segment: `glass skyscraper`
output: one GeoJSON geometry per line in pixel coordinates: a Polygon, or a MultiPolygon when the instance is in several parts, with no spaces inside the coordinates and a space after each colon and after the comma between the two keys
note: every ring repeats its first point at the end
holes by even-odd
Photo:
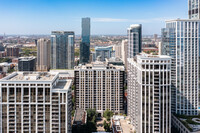
{"type": "Polygon", "coordinates": [[[128,56],[127,54],[128,58],[132,58],[142,51],[142,25],[140,24],[133,24],[135,25],[131,25],[129,29],[128,27],[128,56]]]}
{"type": "Polygon", "coordinates": [[[51,69],[73,69],[74,67],[74,39],[75,37],[74,32],[69,31],[53,31],[51,37],[51,69]]]}
{"type": "Polygon", "coordinates": [[[90,18],[82,18],[82,41],[80,45],[80,63],[83,64],[88,63],[90,59],[90,18]]]}

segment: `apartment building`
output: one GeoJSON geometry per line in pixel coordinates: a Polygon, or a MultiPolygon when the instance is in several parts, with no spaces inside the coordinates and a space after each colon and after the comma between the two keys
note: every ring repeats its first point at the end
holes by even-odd
{"type": "Polygon", "coordinates": [[[1,88],[0,95],[1,99],[0,100],[0,132],[13,132],[11,133],[20,132],[36,132],[40,133],[44,132],[49,133],[71,133],[72,129],[71,128],[71,112],[72,108],[71,97],[71,80],[59,80],[59,73],[48,73],[26,72],[15,72],[0,80],[0,90],[1,88]]]}
{"type": "Polygon", "coordinates": [[[51,49],[51,44],[50,40],[42,38],[38,40],[37,43],[37,65],[36,67],[37,71],[48,71],[50,68],[50,59],[51,55],[50,57],[51,49]]]}
{"type": "Polygon", "coordinates": [[[200,19],[200,0],[188,0],[188,8],[189,10],[188,11],[189,19],[200,19]]]}
{"type": "Polygon", "coordinates": [[[76,104],[76,108],[81,108],[85,110],[90,109],[96,109],[98,113],[102,113],[106,110],[108,109],[116,113],[120,113],[123,112],[123,102],[124,74],[124,66],[117,66],[110,64],[109,65],[103,62],[96,61],[89,64],[79,66],[75,67],[75,92],[76,104]]]}
{"type": "Polygon", "coordinates": [[[184,115],[198,115],[199,101],[199,56],[200,58],[199,49],[199,42],[200,36],[199,38],[200,32],[200,20],[190,19],[178,19],[176,20],[172,20],[166,21],[166,28],[162,29],[162,47],[164,47],[164,50],[162,52],[163,55],[168,55],[172,57],[172,69],[171,67],[172,75],[172,113],[174,113],[184,115]]]}
{"type": "Polygon", "coordinates": [[[171,58],[168,56],[162,56],[142,54],[137,56],[134,58],[128,58],[128,114],[131,120],[131,124],[134,126],[137,133],[171,133],[171,58]]]}

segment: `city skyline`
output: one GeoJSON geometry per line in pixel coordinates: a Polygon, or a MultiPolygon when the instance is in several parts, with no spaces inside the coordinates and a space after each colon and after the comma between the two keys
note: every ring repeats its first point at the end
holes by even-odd
{"type": "Polygon", "coordinates": [[[21,0],[16,2],[12,0],[2,1],[0,7],[1,16],[0,29],[1,29],[0,34],[41,34],[49,34],[55,30],[60,30],[75,31],[76,35],[79,35],[81,32],[81,27],[80,23],[82,17],[91,17],[91,34],[96,35],[111,35],[109,34],[118,35],[126,35],[126,28],[131,24],[140,23],[144,26],[143,34],[147,35],[155,33],[160,34],[160,29],[165,26],[165,20],[170,19],[183,18],[187,18],[188,14],[187,0],[179,0],[160,1],[156,0],[148,1],[147,0],[141,1],[136,0],[130,1],[131,0],[112,2],[114,1],[95,1],[87,0],[83,2],[79,0],[75,1],[65,1],[61,0],[57,1],[53,0],[47,1],[28,1],[21,0]],[[179,7],[179,10],[176,8],[179,7]]]}

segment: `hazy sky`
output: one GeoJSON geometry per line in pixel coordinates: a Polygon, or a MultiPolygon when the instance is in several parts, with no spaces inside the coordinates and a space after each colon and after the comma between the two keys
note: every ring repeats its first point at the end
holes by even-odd
{"type": "Polygon", "coordinates": [[[0,0],[0,34],[6,33],[7,34],[50,34],[52,30],[66,30],[75,31],[75,34],[81,34],[81,17],[90,17],[92,21],[91,24],[91,28],[92,34],[127,34],[127,28],[132,24],[143,24],[143,34],[146,35],[155,33],[160,34],[161,28],[165,26],[165,20],[169,19],[180,18],[187,18],[188,6],[188,0],[0,0]]]}

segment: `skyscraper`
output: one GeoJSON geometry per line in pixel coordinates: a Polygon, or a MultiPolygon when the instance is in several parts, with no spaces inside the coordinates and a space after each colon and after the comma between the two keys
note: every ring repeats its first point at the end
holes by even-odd
{"type": "Polygon", "coordinates": [[[126,40],[122,40],[122,46],[121,50],[122,56],[122,60],[124,63],[125,64],[125,68],[127,68],[127,52],[128,48],[127,50],[128,41],[127,38],[126,40]]]}
{"type": "Polygon", "coordinates": [[[124,66],[117,66],[110,64],[106,64],[105,62],[101,62],[97,61],[98,62],[93,62],[89,64],[78,66],[75,67],[75,88],[76,108],[81,108],[85,110],[90,109],[96,109],[98,113],[102,113],[101,114],[108,109],[114,112],[115,113],[123,113],[123,103],[124,89],[123,91],[124,85],[124,66]]]}
{"type": "Polygon", "coordinates": [[[51,133],[55,132],[70,133],[72,132],[71,123],[71,113],[72,107],[71,90],[72,80],[59,80],[59,73],[51,73],[19,72],[15,72],[0,80],[0,91],[1,89],[0,98],[1,96],[0,103],[0,133],[10,132],[14,133],[15,132],[23,133],[25,132],[29,133],[32,132],[36,133],[41,132],[46,132],[51,133]]]}
{"type": "Polygon", "coordinates": [[[142,51],[142,25],[140,24],[133,24],[135,25],[131,25],[129,29],[128,27],[128,52],[127,50],[128,54],[128,58],[132,58],[142,51]]]}
{"type": "Polygon", "coordinates": [[[189,9],[188,13],[189,15],[189,19],[200,19],[200,0],[189,0],[189,9]]]}
{"type": "Polygon", "coordinates": [[[171,58],[168,56],[159,56],[142,54],[137,56],[134,58],[128,58],[128,114],[130,118],[132,126],[134,126],[137,133],[171,133],[171,58]]]}
{"type": "Polygon", "coordinates": [[[115,57],[120,58],[122,58],[122,52],[121,54],[122,50],[121,52],[122,46],[121,44],[117,45],[113,45],[113,49],[115,53],[115,57]]]}
{"type": "Polygon", "coordinates": [[[199,99],[199,63],[199,53],[200,25],[200,20],[196,20],[188,19],[184,20],[178,19],[176,20],[166,21],[166,28],[162,30],[162,44],[165,49],[162,54],[164,55],[168,55],[172,57],[172,69],[171,67],[172,75],[172,109],[172,113],[187,115],[197,115],[198,113],[199,99]]]}
{"type": "Polygon", "coordinates": [[[74,41],[75,37],[74,32],[68,31],[53,31],[51,37],[51,69],[73,69],[74,67],[74,41]]]}
{"type": "Polygon", "coordinates": [[[36,67],[38,71],[48,71],[50,68],[50,59],[51,45],[50,40],[46,39],[39,39],[37,42],[37,67],[36,67]]]}
{"type": "Polygon", "coordinates": [[[90,18],[82,18],[82,40],[80,46],[80,63],[83,64],[88,63],[90,59],[90,18]]]}

